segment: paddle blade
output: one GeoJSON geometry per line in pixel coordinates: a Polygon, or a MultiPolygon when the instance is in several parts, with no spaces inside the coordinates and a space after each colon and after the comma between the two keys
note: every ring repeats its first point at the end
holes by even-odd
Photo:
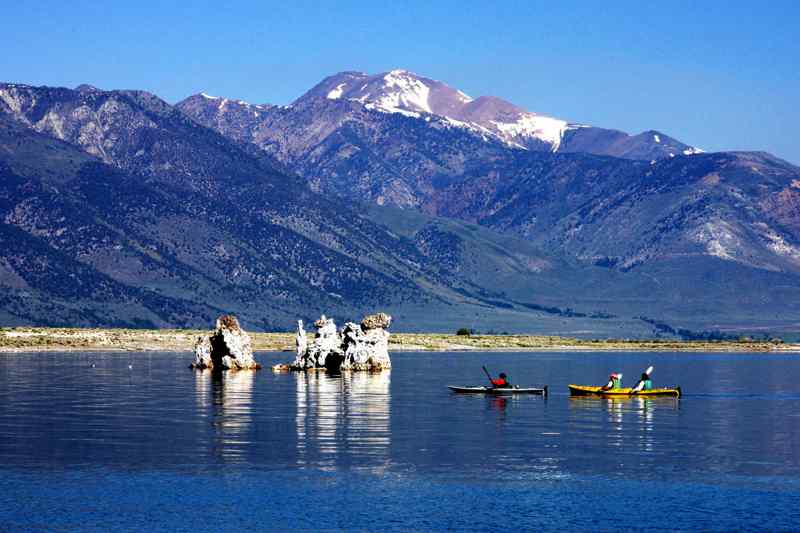
{"type": "Polygon", "coordinates": [[[649,366],[644,373],[649,376],[652,374],[654,368],[653,366],[649,366]]]}

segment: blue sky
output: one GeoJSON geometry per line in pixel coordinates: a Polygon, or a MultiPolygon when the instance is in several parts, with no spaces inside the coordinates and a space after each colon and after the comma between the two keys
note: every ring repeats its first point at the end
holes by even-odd
{"type": "Polygon", "coordinates": [[[401,67],[445,82],[473,96],[497,95],[533,111],[575,121],[632,132],[656,129],[708,150],[765,150],[800,164],[800,145],[796,133],[800,115],[800,2],[674,1],[666,2],[442,2],[305,2],[81,2],[21,2],[0,21],[4,45],[0,60],[0,80],[72,87],[85,82],[104,88],[136,88],[150,90],[172,103],[199,91],[261,103],[287,104],[327,75],[347,69],[374,73],[401,67]]]}

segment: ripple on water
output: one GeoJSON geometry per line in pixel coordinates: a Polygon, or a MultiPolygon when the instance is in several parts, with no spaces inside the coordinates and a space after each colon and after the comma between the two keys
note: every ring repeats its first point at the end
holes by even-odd
{"type": "MultiPolygon", "coordinates": [[[[638,527],[640,516],[647,515],[651,525],[671,529],[790,529],[797,524],[800,424],[794,423],[800,411],[800,363],[793,357],[764,355],[642,354],[477,354],[395,354],[393,370],[377,374],[298,374],[193,372],[186,369],[188,357],[171,354],[47,354],[0,355],[0,499],[0,519],[11,527],[138,529],[157,522],[166,529],[221,529],[212,512],[246,507],[257,524],[271,523],[278,529],[325,525],[341,529],[481,529],[493,525],[499,512],[524,529],[638,527]],[[569,398],[566,383],[597,383],[613,369],[632,376],[653,363],[657,383],[680,383],[687,395],[681,399],[615,399],[569,398]],[[490,398],[452,394],[445,385],[478,383],[487,360],[521,384],[550,384],[551,397],[490,398]],[[202,519],[187,515],[186,508],[203,508],[202,519]],[[609,515],[607,494],[612,493],[617,514],[609,515]],[[301,515],[288,510],[315,509],[301,515]],[[218,487],[231,488],[220,496],[218,487]]],[[[281,354],[264,354],[263,364],[280,360],[281,354]]]]}

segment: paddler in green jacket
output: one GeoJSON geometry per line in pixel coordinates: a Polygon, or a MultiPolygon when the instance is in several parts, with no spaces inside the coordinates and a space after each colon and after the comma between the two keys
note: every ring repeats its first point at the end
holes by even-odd
{"type": "Polygon", "coordinates": [[[639,381],[633,389],[633,392],[639,392],[645,390],[651,390],[653,387],[650,377],[647,373],[643,373],[639,381]]]}
{"type": "Polygon", "coordinates": [[[632,390],[635,394],[644,390],[649,390],[653,389],[652,381],[650,377],[654,369],[654,366],[649,366],[642,374],[640,379],[637,383],[632,390]]]}
{"type": "Polygon", "coordinates": [[[618,389],[622,388],[622,379],[623,375],[620,373],[612,373],[609,377],[609,382],[600,389],[605,390],[609,390],[618,389]]]}

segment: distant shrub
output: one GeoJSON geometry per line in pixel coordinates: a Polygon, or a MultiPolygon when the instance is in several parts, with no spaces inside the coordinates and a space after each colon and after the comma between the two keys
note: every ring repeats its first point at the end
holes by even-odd
{"type": "Polygon", "coordinates": [[[473,332],[473,330],[466,328],[461,328],[457,330],[456,335],[461,336],[470,336],[473,332]]]}

